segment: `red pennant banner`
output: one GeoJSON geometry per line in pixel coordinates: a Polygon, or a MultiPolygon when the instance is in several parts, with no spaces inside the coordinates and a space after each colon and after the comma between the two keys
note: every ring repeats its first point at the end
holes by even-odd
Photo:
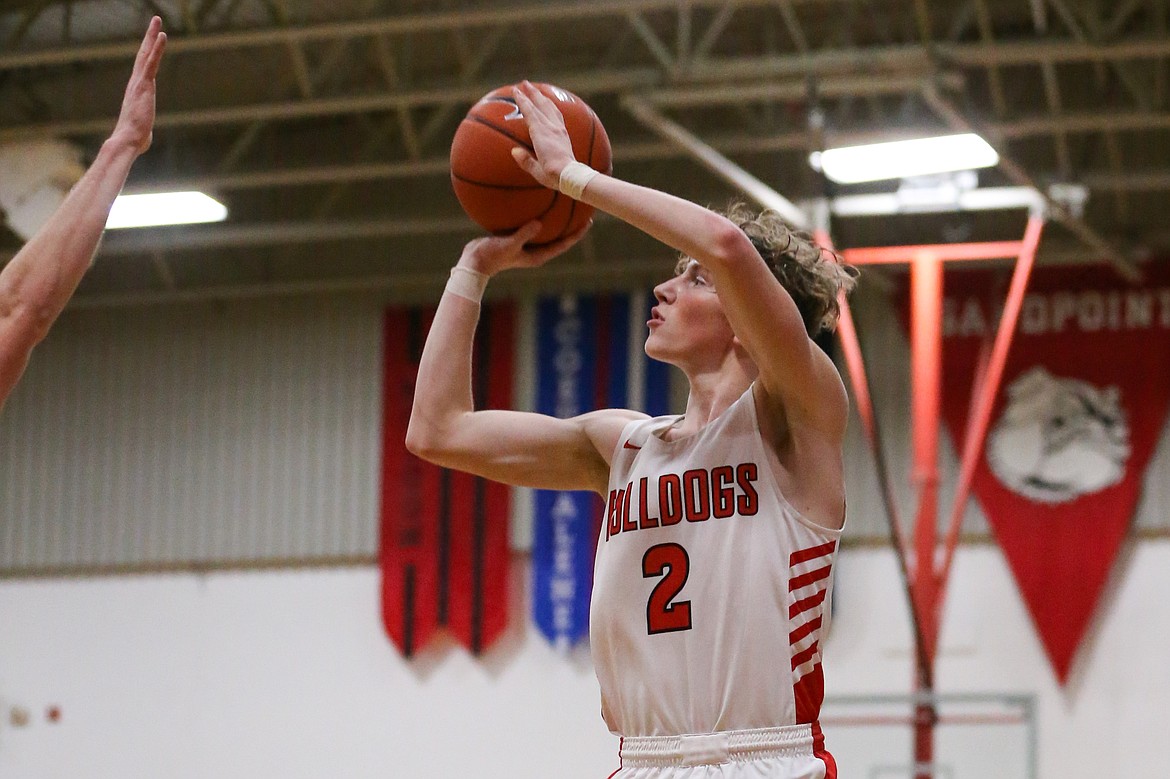
{"type": "MultiPolygon", "coordinates": [[[[404,444],[423,345],[434,310],[392,309],[385,314],[383,347],[384,359],[382,468],[379,562],[382,573],[382,614],[387,634],[408,658],[425,646],[442,626],[448,628],[464,646],[477,655],[497,640],[507,625],[508,529],[510,490],[506,486],[429,464],[407,452],[404,444]]],[[[512,402],[514,310],[510,305],[485,307],[474,347],[474,391],[477,407],[508,408],[512,402]]]]}
{"type": "MultiPolygon", "coordinates": [[[[1019,586],[1058,679],[1066,682],[1076,650],[1088,626],[1139,497],[1143,475],[1164,422],[1170,386],[1170,272],[1150,267],[1142,285],[1129,285],[1106,267],[1036,269],[1023,307],[973,486],[1019,586]]],[[[948,271],[944,304],[943,415],[961,451],[971,397],[971,380],[980,352],[994,335],[1006,288],[1006,278],[988,271],[948,271]]]]}

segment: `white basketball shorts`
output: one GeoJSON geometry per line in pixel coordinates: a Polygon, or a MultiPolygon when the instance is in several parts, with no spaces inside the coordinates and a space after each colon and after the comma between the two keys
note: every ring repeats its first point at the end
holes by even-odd
{"type": "Polygon", "coordinates": [[[832,758],[826,753],[814,754],[812,728],[808,725],[791,726],[679,736],[622,737],[620,749],[620,767],[609,779],[835,779],[836,771],[832,758]]]}

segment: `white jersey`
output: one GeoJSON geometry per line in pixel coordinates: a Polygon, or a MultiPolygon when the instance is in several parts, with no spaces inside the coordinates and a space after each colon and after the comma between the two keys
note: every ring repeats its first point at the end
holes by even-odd
{"type": "Polygon", "coordinates": [[[832,572],[840,531],[817,526],[794,509],[782,494],[769,467],[750,388],[722,414],[694,435],[669,442],[660,437],[679,417],[661,417],[627,424],[612,460],[606,513],[598,544],[591,606],[590,645],[602,695],[603,717],[613,733],[628,737],[692,734],[811,724],[818,752],[824,749],[817,719],[823,697],[821,647],[827,624],[832,572]]]}

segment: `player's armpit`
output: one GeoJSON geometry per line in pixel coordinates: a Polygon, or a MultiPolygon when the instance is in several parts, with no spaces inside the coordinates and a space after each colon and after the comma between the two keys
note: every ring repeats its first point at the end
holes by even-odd
{"type": "Polygon", "coordinates": [[[630,421],[645,416],[628,410],[602,410],[567,419],[526,412],[489,410],[463,413],[441,427],[426,426],[427,434],[408,436],[407,447],[414,454],[436,464],[513,485],[545,489],[606,491],[608,481],[609,461],[622,429],[630,421]]]}

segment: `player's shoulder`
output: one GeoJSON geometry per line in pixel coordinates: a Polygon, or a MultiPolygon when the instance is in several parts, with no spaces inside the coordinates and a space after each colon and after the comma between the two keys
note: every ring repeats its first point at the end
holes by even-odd
{"type": "Polygon", "coordinates": [[[623,430],[630,422],[646,420],[650,418],[646,413],[628,409],[601,409],[581,415],[577,418],[579,422],[590,436],[608,436],[615,442],[623,430]]]}
{"type": "Polygon", "coordinates": [[[646,413],[628,409],[602,409],[583,414],[577,418],[583,429],[590,439],[593,445],[608,463],[625,428],[632,422],[651,419],[646,413]]]}

